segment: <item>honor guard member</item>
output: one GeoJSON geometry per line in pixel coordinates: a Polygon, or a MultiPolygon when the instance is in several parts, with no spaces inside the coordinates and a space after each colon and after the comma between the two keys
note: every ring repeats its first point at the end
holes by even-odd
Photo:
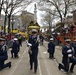
{"type": "Polygon", "coordinates": [[[7,49],[7,47],[5,43],[5,39],[1,38],[0,39],[0,71],[5,68],[8,67],[10,68],[11,66],[11,62],[9,62],[5,64],[5,62],[8,58],[7,49]]]}
{"type": "Polygon", "coordinates": [[[55,48],[55,44],[53,43],[54,39],[52,38],[50,38],[50,42],[48,44],[48,49],[49,57],[50,59],[54,58],[55,48]]]}
{"type": "Polygon", "coordinates": [[[73,73],[74,66],[76,65],[76,40],[74,40],[74,46],[73,44],[74,51],[73,52],[73,56],[70,60],[70,63],[72,63],[70,67],[70,72],[73,73]]]}
{"type": "Polygon", "coordinates": [[[29,53],[30,61],[30,70],[32,70],[33,68],[33,64],[34,62],[34,73],[38,72],[37,71],[38,63],[37,55],[38,57],[38,48],[39,44],[37,38],[37,30],[33,29],[32,32],[32,34],[29,39],[28,43],[30,43],[31,44],[29,53]]]}
{"type": "Polygon", "coordinates": [[[16,38],[14,38],[14,41],[12,47],[11,54],[12,58],[15,57],[13,58],[18,58],[19,57],[18,54],[20,48],[19,47],[18,39],[16,38]],[[13,54],[14,54],[14,55],[13,56],[13,54]]]}
{"type": "MultiPolygon", "coordinates": [[[[71,42],[71,40],[70,39],[66,39],[65,41],[66,43],[64,47],[63,45],[62,52],[62,56],[63,54],[62,60],[62,64],[59,64],[58,68],[60,69],[58,70],[62,69],[66,72],[68,72],[69,70],[69,65],[71,62],[71,58],[73,58],[73,50],[70,44],[71,42]]],[[[72,69],[70,69],[70,73],[71,71],[72,73],[72,69]]]]}

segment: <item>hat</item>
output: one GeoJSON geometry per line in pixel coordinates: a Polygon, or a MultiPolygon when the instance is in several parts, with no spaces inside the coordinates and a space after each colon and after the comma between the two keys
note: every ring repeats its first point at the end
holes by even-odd
{"type": "Polygon", "coordinates": [[[66,39],[65,42],[69,44],[70,44],[71,40],[70,39],[66,39]]]}
{"type": "Polygon", "coordinates": [[[16,38],[14,38],[14,40],[19,40],[16,38]]]}
{"type": "Polygon", "coordinates": [[[0,41],[5,41],[5,39],[4,38],[0,38],[0,41]]]}
{"type": "Polygon", "coordinates": [[[52,38],[50,38],[50,40],[55,40],[52,38]]]}
{"type": "Polygon", "coordinates": [[[68,42],[72,41],[69,39],[64,40],[67,42],[68,42]]]}
{"type": "Polygon", "coordinates": [[[36,29],[32,29],[32,32],[37,32],[37,30],[36,29]]]}

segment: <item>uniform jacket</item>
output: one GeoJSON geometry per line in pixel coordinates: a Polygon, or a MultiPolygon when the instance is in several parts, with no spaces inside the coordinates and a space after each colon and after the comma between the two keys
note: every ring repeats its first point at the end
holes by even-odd
{"type": "Polygon", "coordinates": [[[4,43],[4,45],[0,45],[0,60],[6,60],[8,57],[7,51],[7,47],[4,43]]]}
{"type": "Polygon", "coordinates": [[[15,54],[16,53],[19,51],[19,43],[15,42],[14,42],[12,46],[12,50],[15,54]]]}
{"type": "Polygon", "coordinates": [[[62,62],[66,64],[67,62],[68,64],[68,59],[71,60],[69,59],[73,57],[73,53],[72,47],[70,47],[64,46],[62,49],[62,53],[63,57],[62,62]],[[71,52],[68,52],[68,50],[71,50],[71,52]],[[72,55],[71,57],[67,56],[69,55],[72,55]]]}
{"type": "Polygon", "coordinates": [[[54,53],[55,51],[55,44],[53,42],[49,42],[48,45],[48,52],[50,53],[54,53]]]}
{"type": "Polygon", "coordinates": [[[73,46],[75,53],[76,56],[76,44],[73,45],[73,46]]]}
{"type": "Polygon", "coordinates": [[[38,48],[39,44],[37,38],[37,37],[30,36],[29,41],[28,42],[32,44],[31,49],[31,50],[33,54],[37,54],[38,52],[38,48]]]}

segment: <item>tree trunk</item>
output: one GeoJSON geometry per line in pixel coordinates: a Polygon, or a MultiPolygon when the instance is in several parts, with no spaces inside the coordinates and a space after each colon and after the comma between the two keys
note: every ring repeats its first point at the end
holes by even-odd
{"type": "Polygon", "coordinates": [[[10,21],[11,15],[8,15],[8,33],[10,33],[10,21]]]}
{"type": "Polygon", "coordinates": [[[7,15],[5,15],[4,26],[4,35],[6,33],[6,29],[7,19],[7,15]]]}

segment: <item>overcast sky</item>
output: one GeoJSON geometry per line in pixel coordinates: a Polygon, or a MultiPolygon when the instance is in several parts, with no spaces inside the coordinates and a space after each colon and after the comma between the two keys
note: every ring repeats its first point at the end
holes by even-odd
{"type": "MultiPolygon", "coordinates": [[[[43,26],[41,22],[41,18],[42,18],[40,15],[45,13],[37,9],[37,22],[41,25],[39,26],[43,26]]],[[[35,2],[31,3],[26,9],[27,11],[33,13],[34,15],[34,6],[35,2]]]]}

